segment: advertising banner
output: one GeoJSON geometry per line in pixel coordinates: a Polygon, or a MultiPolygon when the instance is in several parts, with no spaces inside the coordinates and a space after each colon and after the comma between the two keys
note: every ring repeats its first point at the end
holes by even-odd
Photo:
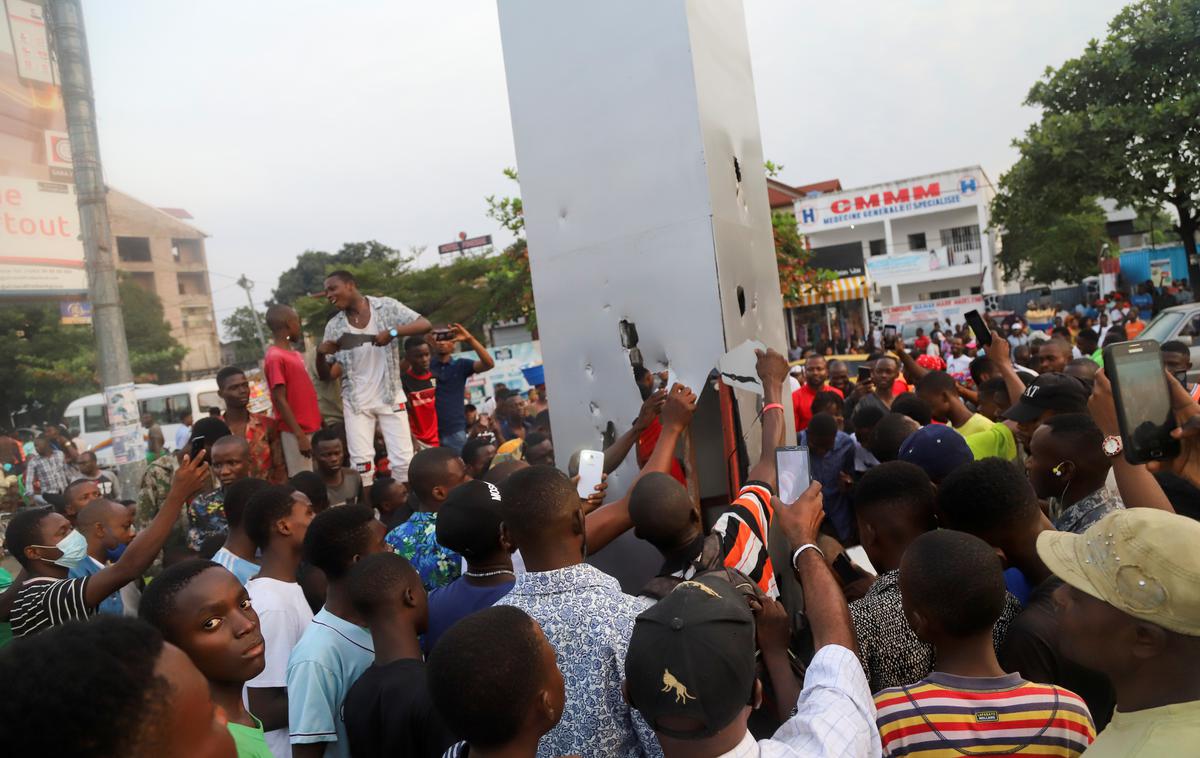
{"type": "Polygon", "coordinates": [[[956,206],[966,206],[979,202],[978,194],[984,185],[984,179],[976,169],[969,169],[932,175],[802,199],[796,203],[795,212],[802,232],[848,227],[858,224],[880,221],[885,217],[898,218],[956,206]]]}
{"type": "Polygon", "coordinates": [[[954,325],[965,323],[965,312],[972,310],[984,311],[982,295],[972,295],[918,302],[883,308],[884,319],[883,323],[890,325],[901,325],[913,323],[924,325],[938,320],[943,325],[954,325]]]}
{"type": "Polygon", "coordinates": [[[0,297],[76,295],[86,292],[87,285],[66,122],[56,68],[53,63],[45,23],[45,9],[41,0],[0,0],[0,297]]]}
{"type": "Polygon", "coordinates": [[[112,451],[115,465],[121,465],[143,459],[147,453],[141,426],[139,408],[133,383],[105,387],[104,392],[112,441],[112,451]]]}
{"type": "Polygon", "coordinates": [[[874,282],[883,282],[890,279],[931,272],[949,267],[949,259],[948,248],[944,246],[930,250],[893,255],[871,257],[866,262],[867,270],[874,282]]]}

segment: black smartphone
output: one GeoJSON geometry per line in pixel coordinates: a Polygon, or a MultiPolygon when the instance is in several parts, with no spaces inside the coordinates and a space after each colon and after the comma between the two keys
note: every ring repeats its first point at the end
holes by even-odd
{"type": "Polygon", "coordinates": [[[1169,435],[1176,425],[1171,405],[1171,393],[1163,367],[1159,344],[1152,339],[1112,344],[1104,349],[1104,368],[1112,386],[1125,457],[1131,464],[1142,464],[1150,461],[1176,457],[1180,452],[1180,443],[1169,435]]]}
{"type": "Polygon", "coordinates": [[[863,576],[854,567],[848,556],[844,553],[839,553],[833,562],[832,567],[834,571],[843,584],[848,584],[857,580],[863,576]]]}
{"type": "Polygon", "coordinates": [[[871,379],[872,367],[868,365],[859,365],[858,370],[857,381],[860,383],[871,379]]]}
{"type": "Polygon", "coordinates": [[[893,339],[897,336],[898,331],[898,327],[894,325],[885,325],[882,333],[885,346],[893,339]]]}
{"type": "Polygon", "coordinates": [[[199,453],[205,449],[205,436],[197,436],[192,438],[189,454],[190,460],[195,460],[199,453]]]}
{"type": "Polygon", "coordinates": [[[966,323],[971,329],[975,336],[976,343],[980,346],[986,347],[990,345],[992,341],[991,333],[978,310],[971,310],[965,313],[965,319],[966,323]]]}
{"type": "Polygon", "coordinates": [[[776,448],[777,482],[777,490],[780,500],[786,504],[794,503],[809,486],[811,482],[808,447],[803,446],[782,446],[776,448]]]}
{"type": "Polygon", "coordinates": [[[432,337],[434,341],[455,341],[456,333],[452,330],[437,330],[432,333],[432,337]]]}
{"type": "Polygon", "coordinates": [[[345,332],[341,335],[337,341],[339,348],[347,350],[369,344],[373,344],[377,335],[345,332]]]}

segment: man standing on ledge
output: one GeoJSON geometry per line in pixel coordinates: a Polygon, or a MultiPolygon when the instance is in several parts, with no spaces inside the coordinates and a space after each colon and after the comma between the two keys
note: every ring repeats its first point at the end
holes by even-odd
{"type": "Polygon", "coordinates": [[[401,386],[400,359],[397,339],[428,333],[432,329],[428,320],[396,300],[386,297],[368,297],[359,292],[355,278],[347,271],[337,270],[325,279],[325,297],[340,311],[327,323],[316,366],[322,380],[341,375],[346,432],[351,463],[359,472],[366,487],[373,481],[374,429],[377,420],[383,434],[393,479],[407,481],[408,464],[414,452],[406,410],[406,397],[401,386]]]}

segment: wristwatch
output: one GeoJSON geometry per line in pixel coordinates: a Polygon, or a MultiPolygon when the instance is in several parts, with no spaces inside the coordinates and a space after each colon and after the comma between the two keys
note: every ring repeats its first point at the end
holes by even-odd
{"type": "Polygon", "coordinates": [[[399,336],[398,331],[396,328],[391,328],[388,332],[389,334],[393,339],[398,337],[399,336]]]}
{"type": "Polygon", "coordinates": [[[1120,455],[1123,451],[1123,445],[1122,438],[1118,435],[1107,435],[1102,442],[1102,451],[1107,457],[1114,458],[1120,455]]]}

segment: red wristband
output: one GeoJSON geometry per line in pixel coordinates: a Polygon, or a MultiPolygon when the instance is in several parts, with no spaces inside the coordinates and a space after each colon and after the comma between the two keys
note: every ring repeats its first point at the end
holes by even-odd
{"type": "Polygon", "coordinates": [[[778,409],[784,412],[784,406],[779,403],[770,403],[763,406],[762,413],[765,413],[769,410],[774,409],[778,409]]]}

